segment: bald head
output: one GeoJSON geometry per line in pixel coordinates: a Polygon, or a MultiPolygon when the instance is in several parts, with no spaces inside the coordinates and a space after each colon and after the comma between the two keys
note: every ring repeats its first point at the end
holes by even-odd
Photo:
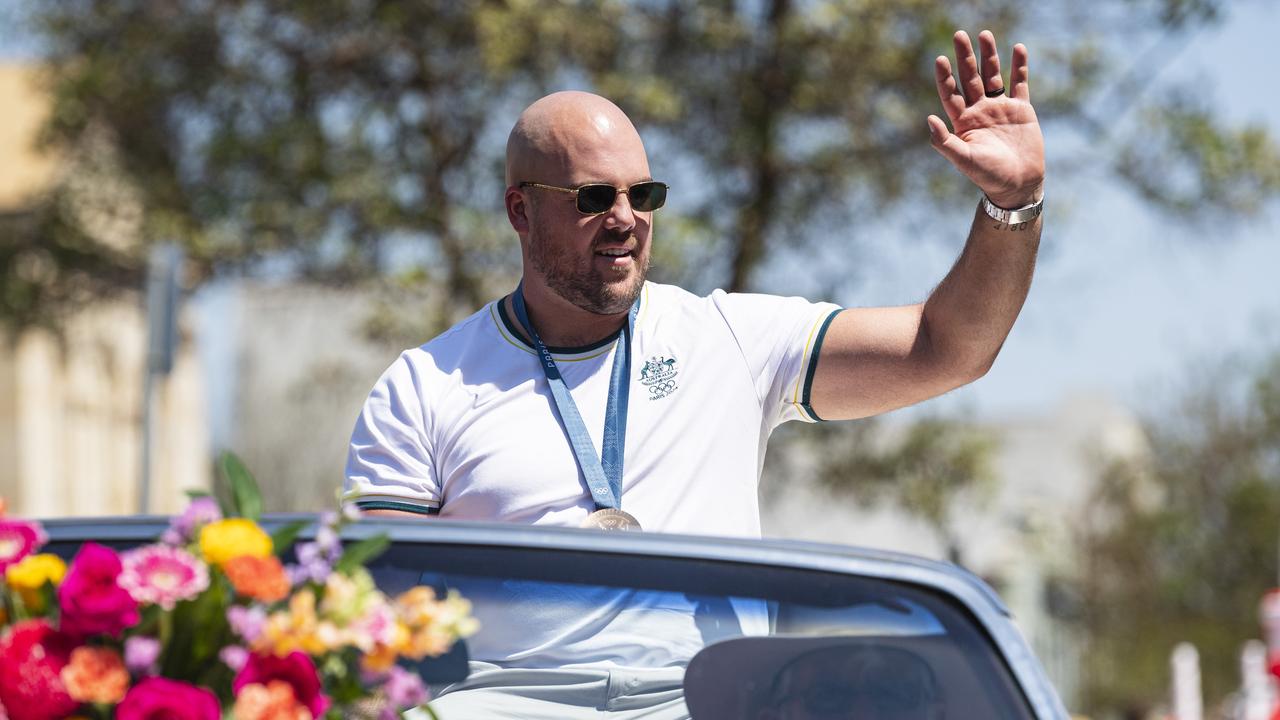
{"type": "Polygon", "coordinates": [[[579,91],[564,91],[543,97],[524,110],[512,130],[508,140],[506,156],[506,182],[509,186],[525,181],[570,185],[609,179],[601,175],[609,166],[634,167],[642,164],[646,175],[648,170],[643,144],[634,126],[620,108],[601,96],[579,91]]]}

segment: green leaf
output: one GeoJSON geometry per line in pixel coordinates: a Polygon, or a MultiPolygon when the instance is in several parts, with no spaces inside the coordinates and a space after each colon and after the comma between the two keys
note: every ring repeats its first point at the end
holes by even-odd
{"type": "Polygon", "coordinates": [[[190,501],[203,498],[211,497],[211,493],[209,491],[201,489],[189,489],[184,491],[184,493],[190,501]]]}
{"type": "Polygon", "coordinates": [[[387,534],[383,533],[358,542],[344,549],[343,555],[335,566],[336,571],[346,573],[366,564],[370,560],[378,556],[390,546],[391,542],[387,534]]]}
{"type": "Polygon", "coordinates": [[[357,669],[360,663],[360,654],[352,649],[333,654],[326,658],[321,667],[321,671],[326,679],[326,687],[335,705],[344,706],[368,696],[368,690],[360,680],[360,674],[357,669]]]}
{"type": "Polygon", "coordinates": [[[239,458],[233,453],[227,451],[222,454],[220,463],[223,474],[230,486],[232,501],[235,515],[257,521],[261,517],[262,507],[262,502],[257,483],[239,458]]]}
{"type": "Polygon", "coordinates": [[[303,520],[290,523],[281,527],[271,534],[271,538],[275,554],[279,555],[288,549],[293,545],[301,531],[308,526],[311,522],[303,520]]]}
{"type": "Polygon", "coordinates": [[[46,616],[51,613],[54,609],[59,608],[59,602],[57,596],[57,590],[51,581],[47,580],[38,591],[41,597],[43,612],[46,616]]]}

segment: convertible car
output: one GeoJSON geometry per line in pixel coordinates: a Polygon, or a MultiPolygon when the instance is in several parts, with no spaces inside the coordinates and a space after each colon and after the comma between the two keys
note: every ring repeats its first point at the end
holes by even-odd
{"type": "MultiPolygon", "coordinates": [[[[1067,713],[999,598],[980,580],[958,567],[902,554],[818,544],[456,522],[379,519],[366,519],[345,529],[344,541],[388,532],[393,544],[369,566],[380,586],[391,593],[418,583],[458,591],[471,601],[480,632],[416,668],[433,689],[432,709],[444,720],[487,718],[690,718],[700,720],[811,718],[1067,720],[1067,713]]],[[[46,521],[51,550],[69,558],[82,541],[93,540],[121,548],[152,542],[167,527],[166,517],[46,521]]],[[[296,520],[298,515],[266,518],[265,525],[296,520]]]]}

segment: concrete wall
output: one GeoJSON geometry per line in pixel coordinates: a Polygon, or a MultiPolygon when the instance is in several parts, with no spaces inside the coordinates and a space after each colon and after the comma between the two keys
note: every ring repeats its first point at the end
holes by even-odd
{"type": "Polygon", "coordinates": [[[307,286],[243,285],[237,290],[236,315],[233,426],[230,447],[241,456],[262,487],[268,511],[333,509],[342,481],[350,433],[365,398],[379,376],[394,361],[402,348],[381,347],[365,339],[364,327],[374,306],[368,296],[357,291],[307,286]]]}
{"type": "MultiPolygon", "coordinates": [[[[98,305],[69,319],[59,337],[46,330],[27,330],[13,339],[0,340],[0,391],[6,391],[0,403],[0,487],[13,514],[39,517],[108,515],[137,512],[141,462],[143,365],[146,333],[141,311],[131,303],[119,302],[98,305]]],[[[186,505],[185,488],[209,488],[210,474],[208,436],[202,376],[189,342],[178,354],[173,373],[156,387],[150,511],[166,513],[178,512],[186,505]]]]}

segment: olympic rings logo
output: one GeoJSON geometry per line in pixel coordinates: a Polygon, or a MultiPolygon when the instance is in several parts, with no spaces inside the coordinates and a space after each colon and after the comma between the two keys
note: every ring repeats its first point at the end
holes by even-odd
{"type": "Polygon", "coordinates": [[[663,382],[650,385],[648,389],[654,400],[670,394],[677,388],[675,380],[668,380],[663,382]]]}

